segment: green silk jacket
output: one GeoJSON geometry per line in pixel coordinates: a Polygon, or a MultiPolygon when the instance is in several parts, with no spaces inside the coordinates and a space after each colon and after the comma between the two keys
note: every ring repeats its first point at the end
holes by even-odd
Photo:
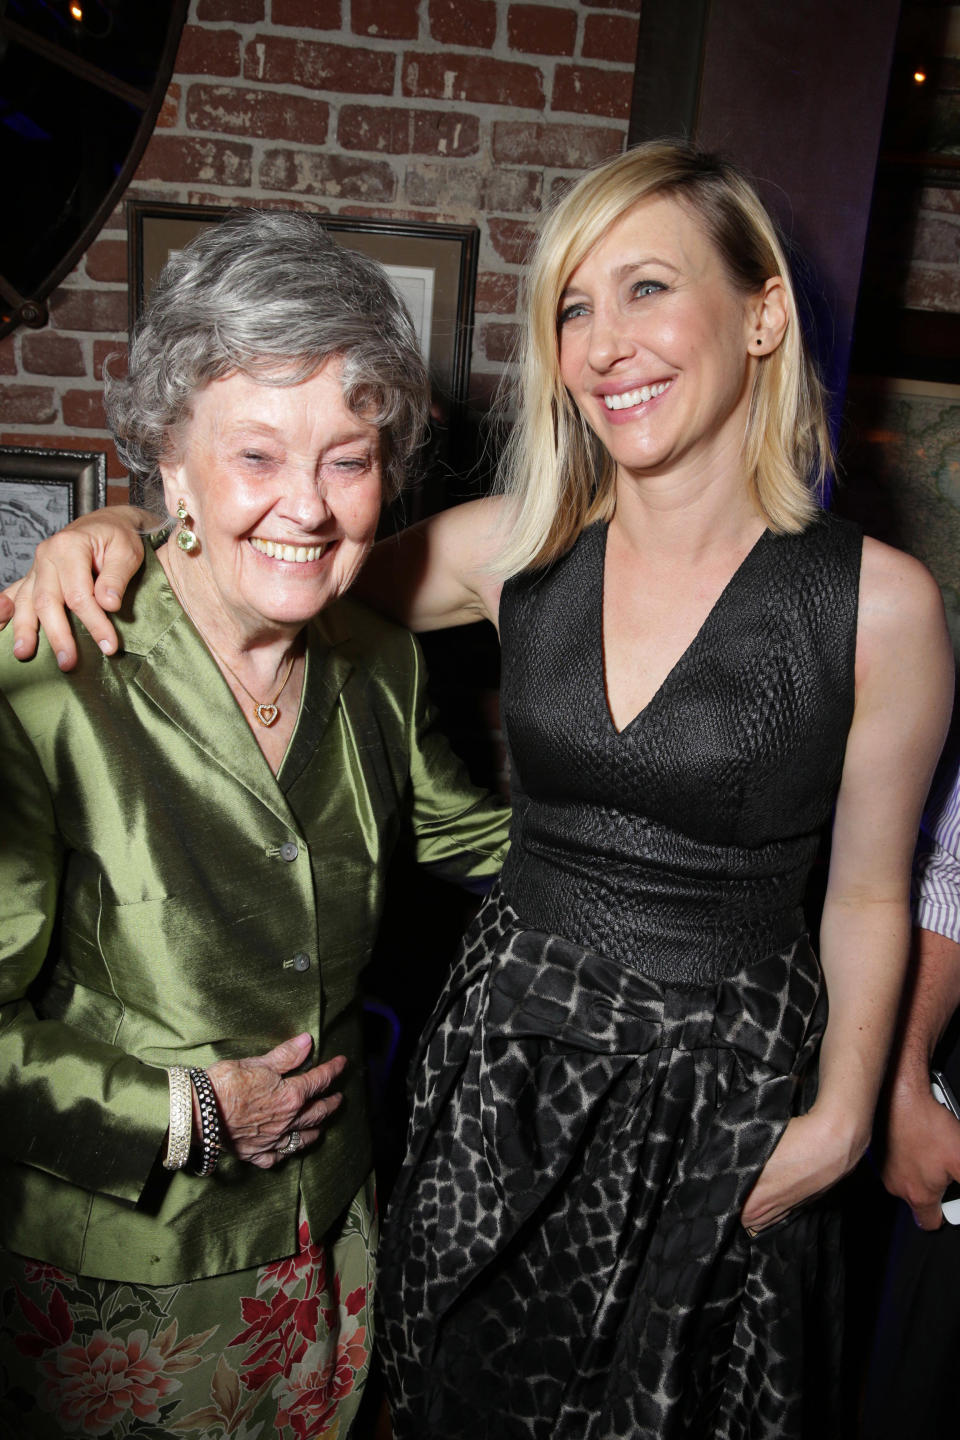
{"type": "Polygon", "coordinates": [[[301,713],[278,777],[273,776],[215,663],[171,591],[151,551],[116,620],[122,651],[107,659],[82,635],[78,669],[62,675],[47,646],[29,665],[13,660],[11,631],[0,638],[0,1242],[14,1252],[93,1277],[162,1285],[260,1264],[294,1252],[301,1194],[313,1235],[321,1236],[351,1199],[371,1164],[357,984],[379,924],[388,858],[403,827],[411,828],[418,859],[455,878],[495,877],[506,847],[508,810],[473,786],[429,720],[420,651],[412,636],[349,601],[339,601],[311,623],[301,713]],[[169,1115],[166,1066],[255,1055],[304,1030],[318,1038],[311,1062],[345,1052],[344,1102],[315,1147],[267,1172],[225,1153],[213,1178],[161,1167],[169,1115]]]}

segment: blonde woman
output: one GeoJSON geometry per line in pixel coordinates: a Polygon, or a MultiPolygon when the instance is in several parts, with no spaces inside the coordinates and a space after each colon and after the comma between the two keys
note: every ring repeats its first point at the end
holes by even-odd
{"type": "MultiPolygon", "coordinates": [[[[505,495],[445,513],[376,556],[362,583],[417,629],[487,618],[501,627],[504,719],[513,761],[513,841],[501,884],[480,912],[421,1044],[407,1161],[393,1197],[382,1264],[380,1322],[398,1437],[534,1437],[581,1440],[828,1436],[836,1430],[837,1238],[830,1192],[865,1150],[906,961],[908,869],[921,806],[949,716],[953,668],[938,591],[922,566],[817,511],[816,488],[831,459],[821,392],[803,343],[786,259],[756,194],[733,168],[681,145],[646,144],[581,179],[547,218],[531,270],[518,419],[505,462],[505,495]],[[806,935],[801,903],[821,828],[832,818],[832,846],[818,960],[806,935]]],[[[89,593],[89,545],[77,542],[64,581],[99,639],[111,636],[89,593]]],[[[129,547],[95,522],[99,599],[119,588],[129,547]]],[[[72,641],[54,602],[59,582],[42,559],[34,599],[68,664],[72,641]]],[[[18,640],[24,657],[32,650],[33,606],[25,606],[18,640]]]]}

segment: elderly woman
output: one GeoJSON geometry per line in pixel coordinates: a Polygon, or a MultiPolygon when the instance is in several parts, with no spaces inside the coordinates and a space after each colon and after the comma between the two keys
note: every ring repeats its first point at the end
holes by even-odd
{"type": "Polygon", "coordinates": [[[150,1434],[346,1436],[368,1367],[376,1228],[357,984],[378,924],[386,864],[401,828],[411,825],[419,858],[458,877],[495,875],[505,846],[505,811],[473,789],[427,720],[421,659],[412,638],[343,598],[371,546],[383,499],[395,495],[426,416],[427,382],[409,319],[378,266],[337,246],[306,216],[245,214],[213,230],[168,263],[132,345],[128,378],[108,384],[108,408],[119,449],[133,473],[157,484],[177,530],[146,557],[116,621],[122,654],[112,662],[87,640],[69,677],[47,650],[30,667],[16,665],[6,636],[0,649],[0,782],[6,809],[0,853],[0,1060],[3,1102],[0,1285],[4,1298],[0,1430],[12,1437],[150,1434]]]}
{"type": "MultiPolygon", "coordinates": [[[[762,1440],[834,1435],[839,1311],[835,1216],[828,1193],[865,1150],[896,1008],[907,950],[909,865],[921,807],[949,714],[953,663],[938,591],[922,566],[818,511],[814,490],[831,457],[820,387],[805,350],[785,255],[756,193],[731,166],[683,146],[650,143],[606,164],[573,187],[546,220],[531,270],[519,417],[506,463],[507,496],[450,511],[385,550],[363,583],[420,628],[486,617],[499,622],[504,655],[503,716],[513,758],[514,833],[503,881],[482,910],[422,1043],[407,1163],[392,1197],[380,1292],[396,1434],[421,1440],[762,1440]],[[801,900],[821,828],[832,819],[832,847],[818,961],[806,935],[801,900]]],[[[104,600],[129,568],[126,539],[105,548],[103,519],[92,522],[104,600]]],[[[40,566],[47,623],[71,660],[47,557],[40,566]]],[[[89,569],[89,544],[62,541],[71,592],[89,569]]],[[[28,593],[17,639],[26,657],[35,620],[28,593]]],[[[107,645],[110,631],[88,597],[81,607],[107,645]]]]}

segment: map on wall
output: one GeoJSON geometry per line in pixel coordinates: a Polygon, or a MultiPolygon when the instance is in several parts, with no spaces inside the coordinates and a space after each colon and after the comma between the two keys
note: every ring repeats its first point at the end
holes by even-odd
{"type": "Polygon", "coordinates": [[[928,566],[941,588],[956,656],[960,664],[960,386],[913,380],[868,380],[856,376],[847,392],[851,439],[841,450],[841,470],[834,508],[860,521],[866,532],[912,554],[928,566]]]}
{"type": "Polygon", "coordinates": [[[0,589],[26,574],[32,563],[34,549],[39,542],[72,520],[72,484],[68,481],[58,484],[6,480],[0,487],[0,589]]]}

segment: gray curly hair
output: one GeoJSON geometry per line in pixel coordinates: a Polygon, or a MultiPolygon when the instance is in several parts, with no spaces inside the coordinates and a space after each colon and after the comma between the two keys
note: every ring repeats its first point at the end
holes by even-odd
{"type": "Polygon", "coordinates": [[[384,500],[394,499],[403,486],[411,456],[422,440],[429,408],[429,380],[410,318],[382,268],[370,259],[337,245],[315,217],[295,212],[240,211],[206,231],[167,261],[133,335],[126,377],[105,374],[105,405],[119,455],[140,487],[144,502],[163,510],[159,462],[168,455],[176,430],[190,417],[192,396],[207,383],[238,371],[262,383],[291,386],[309,378],[332,356],[341,359],[344,401],[351,410],[380,429],[384,500]]]}

